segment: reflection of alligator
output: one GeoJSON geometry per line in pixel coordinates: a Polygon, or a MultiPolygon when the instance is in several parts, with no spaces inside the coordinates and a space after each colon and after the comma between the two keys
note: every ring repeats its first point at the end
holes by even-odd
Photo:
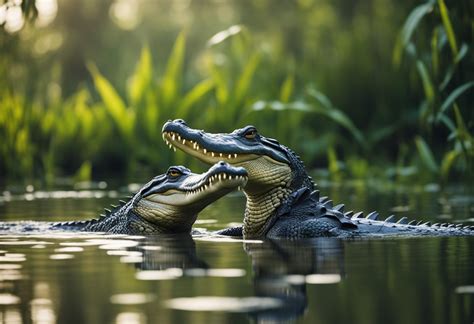
{"type": "Polygon", "coordinates": [[[251,256],[254,278],[255,294],[260,297],[269,297],[276,298],[281,301],[281,307],[276,309],[261,311],[251,315],[259,322],[287,322],[295,319],[303,314],[307,307],[306,280],[306,275],[318,274],[336,276],[342,275],[344,262],[343,245],[339,239],[329,238],[318,238],[311,241],[295,240],[291,241],[285,240],[274,241],[267,239],[261,244],[245,243],[245,251],[251,256]]]}
{"type": "Polygon", "coordinates": [[[154,178],[137,192],[128,202],[122,201],[119,207],[114,206],[113,210],[106,210],[106,214],[97,219],[54,223],[34,222],[1,223],[0,232],[23,232],[57,230],[118,233],[127,234],[176,233],[190,232],[199,212],[211,203],[240,186],[246,185],[247,172],[242,168],[233,167],[224,162],[218,162],[205,173],[201,174],[195,174],[183,166],[170,167],[167,173],[154,178]]]}
{"type": "Polygon", "coordinates": [[[179,234],[166,234],[149,236],[144,240],[142,240],[139,246],[129,250],[139,250],[142,254],[142,261],[136,265],[141,270],[164,270],[172,268],[187,269],[207,269],[208,265],[202,260],[196,256],[196,250],[195,243],[192,237],[189,233],[181,233],[179,234]]]}
{"type": "Polygon", "coordinates": [[[166,123],[163,128],[163,137],[166,142],[207,163],[214,163],[218,160],[224,160],[230,164],[244,167],[249,175],[249,180],[244,190],[247,198],[243,229],[235,228],[224,230],[221,234],[234,235],[242,234],[247,238],[267,236],[268,237],[288,237],[293,238],[326,236],[345,237],[363,237],[389,235],[424,236],[453,236],[474,235],[474,227],[450,224],[433,224],[414,221],[408,222],[406,216],[397,221],[393,215],[383,221],[378,220],[379,214],[373,211],[365,219],[362,213],[344,212],[344,205],[333,206],[333,202],[326,197],[320,197],[319,192],[306,172],[303,163],[295,153],[275,140],[261,136],[253,126],[248,126],[230,133],[214,134],[189,128],[183,120],[174,120],[166,123]]]}

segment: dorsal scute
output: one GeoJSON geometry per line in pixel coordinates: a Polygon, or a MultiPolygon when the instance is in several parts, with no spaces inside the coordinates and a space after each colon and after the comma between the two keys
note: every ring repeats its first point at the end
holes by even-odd
{"type": "Polygon", "coordinates": [[[409,222],[407,217],[403,217],[399,219],[397,223],[400,224],[408,224],[408,222],[409,222]]]}
{"type": "Polygon", "coordinates": [[[396,222],[396,216],[394,215],[390,215],[389,217],[385,219],[385,222],[394,223],[396,222]]]}
{"type": "Polygon", "coordinates": [[[328,200],[323,203],[323,204],[326,208],[331,209],[333,206],[333,202],[332,200],[328,200]]]}
{"type": "Polygon", "coordinates": [[[374,212],[369,213],[366,218],[372,220],[378,220],[379,215],[376,211],[372,211],[374,212]]]}
{"type": "Polygon", "coordinates": [[[339,204],[335,206],[334,205],[333,209],[342,213],[344,213],[344,209],[345,205],[343,204],[339,204]]]}
{"type": "Polygon", "coordinates": [[[364,213],[362,212],[358,212],[354,214],[353,218],[364,218],[364,213]]]}
{"type": "Polygon", "coordinates": [[[353,218],[351,217],[355,214],[354,213],[353,211],[349,211],[345,213],[344,212],[344,216],[348,218],[353,218]]]}
{"type": "Polygon", "coordinates": [[[318,190],[313,190],[311,193],[311,195],[314,199],[319,200],[320,198],[320,191],[318,190]]]}

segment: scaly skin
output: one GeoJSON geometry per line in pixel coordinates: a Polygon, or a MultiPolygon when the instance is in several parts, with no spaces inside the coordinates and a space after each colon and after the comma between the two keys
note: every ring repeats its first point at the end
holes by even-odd
{"type": "Polygon", "coordinates": [[[170,167],[167,173],[154,178],[144,186],[127,202],[121,202],[121,206],[115,208],[111,211],[106,209],[106,214],[97,219],[82,221],[61,222],[57,223],[35,222],[0,223],[0,232],[6,233],[58,231],[65,231],[104,232],[108,233],[137,235],[163,233],[190,233],[199,212],[213,202],[230,192],[245,185],[247,180],[247,173],[244,168],[234,167],[222,161],[217,163],[206,172],[202,174],[195,174],[185,167],[179,166],[170,167]]]}
{"type": "Polygon", "coordinates": [[[247,199],[243,229],[235,228],[223,230],[220,234],[233,235],[243,234],[245,238],[270,237],[301,238],[330,236],[339,237],[415,236],[474,236],[474,227],[450,224],[432,224],[412,221],[408,223],[405,217],[397,221],[392,215],[383,221],[378,220],[378,213],[373,212],[363,219],[363,213],[344,212],[344,205],[333,206],[332,202],[326,197],[320,197],[312,180],[308,175],[302,162],[295,153],[275,140],[260,135],[252,125],[227,133],[215,134],[189,128],[183,120],[168,121],[163,127],[163,138],[171,147],[175,147],[207,163],[214,163],[218,160],[223,160],[233,165],[244,167],[248,173],[248,182],[244,189],[247,199]]]}

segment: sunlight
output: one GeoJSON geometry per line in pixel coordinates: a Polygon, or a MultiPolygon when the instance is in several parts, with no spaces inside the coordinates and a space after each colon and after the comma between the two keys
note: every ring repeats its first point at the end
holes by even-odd
{"type": "Polygon", "coordinates": [[[131,30],[137,27],[141,20],[139,8],[139,2],[131,0],[117,0],[110,6],[110,15],[113,21],[121,28],[127,30],[131,30]]]}
{"type": "Polygon", "coordinates": [[[44,27],[50,24],[55,18],[57,14],[58,8],[57,0],[36,0],[36,7],[38,11],[38,17],[36,21],[36,25],[39,27],[44,27]]]}

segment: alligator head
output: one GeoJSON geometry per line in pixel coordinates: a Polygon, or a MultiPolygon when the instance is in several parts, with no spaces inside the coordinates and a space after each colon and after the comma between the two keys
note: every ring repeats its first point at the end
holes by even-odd
{"type": "Polygon", "coordinates": [[[303,163],[296,154],[286,147],[280,144],[276,140],[260,135],[255,127],[247,126],[229,133],[214,134],[190,128],[183,120],[174,120],[166,123],[163,127],[163,138],[170,147],[175,147],[207,163],[214,163],[219,160],[223,160],[233,165],[243,167],[248,171],[248,182],[244,189],[247,199],[246,211],[244,219],[244,234],[249,237],[256,236],[263,236],[271,224],[276,210],[292,193],[303,187],[313,190],[314,184],[306,172],[303,163]]]}
{"type": "Polygon", "coordinates": [[[130,208],[134,213],[167,232],[189,232],[200,211],[210,204],[231,191],[244,186],[247,181],[247,173],[244,168],[232,166],[220,160],[206,172],[202,174],[196,174],[182,166],[173,166],[168,169],[167,173],[154,178],[135,194],[130,203],[130,208]]]}

